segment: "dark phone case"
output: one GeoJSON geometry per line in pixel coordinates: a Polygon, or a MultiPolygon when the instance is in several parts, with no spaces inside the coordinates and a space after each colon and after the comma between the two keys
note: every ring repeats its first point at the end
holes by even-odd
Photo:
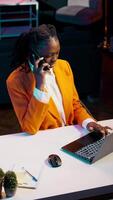
{"type": "MultiPolygon", "coordinates": [[[[35,68],[35,55],[33,54],[31,54],[29,60],[33,67],[34,66],[35,68]]],[[[40,68],[45,61],[44,57],[39,63],[38,65],[40,68]]],[[[38,55],[37,59],[41,58],[39,57],[38,55]]]]}
{"type": "Polygon", "coordinates": [[[38,66],[40,67],[44,64],[42,63],[45,63],[45,59],[44,58],[39,62],[38,66]]]}
{"type": "MultiPolygon", "coordinates": [[[[35,61],[36,59],[34,54],[31,54],[29,59],[33,66],[34,65],[35,67],[35,61]]],[[[39,63],[39,67],[45,62],[44,57],[39,63]]],[[[36,58],[39,59],[41,57],[39,56],[36,58]]]]}
{"type": "MultiPolygon", "coordinates": [[[[31,54],[30,59],[29,59],[31,64],[32,64],[33,69],[30,70],[35,71],[33,70],[35,66],[35,55],[33,54],[31,54]]],[[[44,58],[41,60],[40,59],[40,63],[39,61],[38,67],[41,67],[43,64],[44,63],[46,62],[44,58]]],[[[49,67],[47,66],[45,66],[43,70],[45,71],[49,70],[49,67]]],[[[37,57],[37,59],[39,58],[41,57],[37,57]]]]}

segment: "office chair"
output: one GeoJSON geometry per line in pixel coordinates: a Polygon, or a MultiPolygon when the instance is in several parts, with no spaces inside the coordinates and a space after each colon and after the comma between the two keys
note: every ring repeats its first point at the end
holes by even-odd
{"type": "Polygon", "coordinates": [[[98,44],[99,45],[103,39],[104,35],[103,36],[104,28],[104,22],[103,15],[104,17],[103,10],[104,10],[103,1],[101,0],[67,0],[67,5],[61,7],[56,10],[55,17],[56,23],[58,27],[74,26],[76,29],[77,30],[90,30],[90,37],[92,37],[98,44]]]}
{"type": "Polygon", "coordinates": [[[68,0],[67,5],[60,8],[56,10],[56,16],[55,14],[56,21],[65,23],[78,25],[83,26],[94,24],[96,22],[102,19],[103,12],[102,1],[103,0],[72,0],[68,0]]]}
{"type": "Polygon", "coordinates": [[[70,63],[74,74],[77,88],[79,93],[81,97],[83,96],[87,96],[91,95],[94,96],[98,96],[99,94],[100,82],[100,65],[101,63],[99,51],[97,47],[101,42],[103,39],[103,26],[102,22],[103,18],[103,1],[101,0],[68,0],[66,5],[57,9],[55,15],[56,22],[58,27],[61,27],[62,31],[61,39],[62,45],[65,48],[62,48],[61,57],[69,60],[70,63]],[[95,79],[96,77],[97,81],[95,83],[95,79]],[[70,30],[69,32],[69,28],[70,26],[70,30]],[[65,32],[67,31],[68,33],[65,32]]]}

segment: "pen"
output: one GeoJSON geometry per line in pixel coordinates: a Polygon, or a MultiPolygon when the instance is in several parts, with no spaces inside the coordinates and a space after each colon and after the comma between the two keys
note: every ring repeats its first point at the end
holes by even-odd
{"type": "Polygon", "coordinates": [[[23,167],[23,168],[27,174],[31,176],[34,181],[38,181],[37,178],[36,178],[28,171],[23,167]]]}

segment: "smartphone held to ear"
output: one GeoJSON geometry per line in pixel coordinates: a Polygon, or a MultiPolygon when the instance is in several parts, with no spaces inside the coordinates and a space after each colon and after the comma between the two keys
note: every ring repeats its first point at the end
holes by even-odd
{"type": "MultiPolygon", "coordinates": [[[[28,63],[30,68],[32,72],[34,72],[35,64],[36,58],[35,60],[35,55],[33,54],[31,54],[28,60],[28,63]]],[[[42,60],[41,59],[38,65],[40,68],[41,66],[41,65],[45,62],[44,59],[43,57],[42,60]]],[[[39,56],[39,58],[40,58],[40,57],[39,56]]]]}
{"type": "Polygon", "coordinates": [[[39,59],[41,59],[38,64],[38,67],[40,67],[46,62],[43,56],[42,58],[39,59]]]}
{"type": "MultiPolygon", "coordinates": [[[[29,66],[32,72],[34,72],[35,64],[35,55],[33,54],[32,53],[28,61],[29,66]]],[[[43,58],[38,57],[41,59],[38,64],[38,67],[40,67],[46,62],[44,58],[42,57],[43,58]]],[[[44,71],[50,70],[49,69],[49,67],[47,66],[45,66],[44,71]]]]}

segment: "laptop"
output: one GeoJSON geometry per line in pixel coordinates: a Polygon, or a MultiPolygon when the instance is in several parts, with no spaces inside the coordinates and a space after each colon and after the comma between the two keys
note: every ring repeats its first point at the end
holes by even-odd
{"type": "Polygon", "coordinates": [[[69,143],[61,148],[65,152],[75,156],[77,158],[78,158],[83,161],[87,162],[91,164],[105,156],[112,152],[113,152],[113,132],[108,134],[109,135],[103,136],[101,132],[97,132],[93,131],[86,135],[70,143],[69,143]]]}

